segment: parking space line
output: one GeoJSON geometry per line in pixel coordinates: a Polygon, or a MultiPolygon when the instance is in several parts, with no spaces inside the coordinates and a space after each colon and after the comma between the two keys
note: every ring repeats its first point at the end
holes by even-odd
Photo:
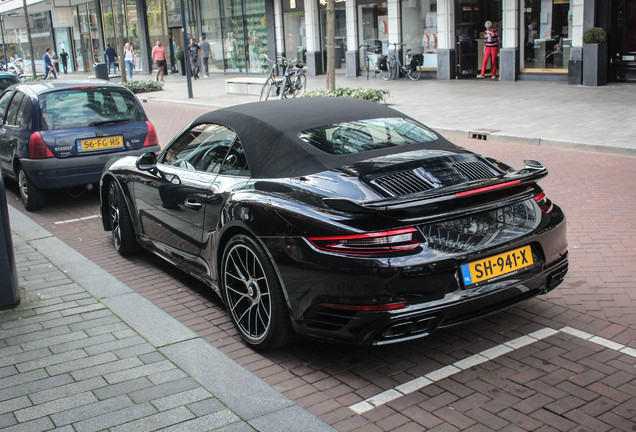
{"type": "Polygon", "coordinates": [[[61,221],[57,221],[53,223],[56,225],[70,223],[82,221],[92,219],[101,217],[98,215],[92,215],[90,216],[89,216],[78,218],[61,221]]]}
{"type": "Polygon", "coordinates": [[[636,358],[636,349],[631,348],[613,341],[566,326],[558,330],[547,327],[524,336],[509,341],[463,359],[429,373],[423,377],[419,377],[350,406],[349,408],[357,414],[363,414],[389,402],[419,390],[429,385],[477,365],[481,364],[548,337],[562,332],[617,351],[636,358]]]}

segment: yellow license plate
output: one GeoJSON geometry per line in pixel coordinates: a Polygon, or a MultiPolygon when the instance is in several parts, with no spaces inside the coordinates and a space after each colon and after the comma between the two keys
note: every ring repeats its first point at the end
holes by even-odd
{"type": "Polygon", "coordinates": [[[123,136],[114,136],[110,137],[105,137],[89,139],[79,140],[76,141],[77,147],[77,152],[86,152],[97,151],[106,149],[110,149],[123,148],[124,146],[123,136]]]}
{"type": "Polygon", "coordinates": [[[465,286],[473,285],[485,281],[490,281],[499,277],[513,273],[530,266],[533,265],[533,258],[530,245],[507,252],[469,263],[461,266],[462,275],[465,286]]]}

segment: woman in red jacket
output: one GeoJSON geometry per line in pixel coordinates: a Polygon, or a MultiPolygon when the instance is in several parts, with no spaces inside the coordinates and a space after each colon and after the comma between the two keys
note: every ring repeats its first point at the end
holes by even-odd
{"type": "Polygon", "coordinates": [[[491,79],[496,80],[497,64],[497,58],[499,47],[499,36],[497,30],[494,29],[491,21],[486,21],[485,24],[486,30],[484,33],[484,57],[481,74],[476,77],[480,78],[484,78],[484,74],[486,69],[489,58],[491,59],[491,65],[492,75],[491,79]]]}

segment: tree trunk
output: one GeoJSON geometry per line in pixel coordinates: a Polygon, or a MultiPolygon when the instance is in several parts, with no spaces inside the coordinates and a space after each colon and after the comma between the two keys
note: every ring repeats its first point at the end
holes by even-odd
{"type": "MultiPolygon", "coordinates": [[[[25,14],[25,21],[28,39],[28,43],[31,54],[32,77],[35,78],[37,77],[36,73],[35,62],[35,54],[33,48],[32,38],[29,20],[29,18],[26,0],[23,0],[23,6],[25,14]]],[[[23,65],[24,63],[24,53],[23,55],[23,65]]]]}
{"type": "Polygon", "coordinates": [[[121,61],[119,62],[120,68],[121,82],[122,84],[127,82],[127,68],[125,58],[126,53],[125,50],[122,50],[123,55],[118,56],[121,61]]]}
{"type": "Polygon", "coordinates": [[[327,91],[334,91],[336,87],[335,84],[335,0],[327,0],[326,14],[327,36],[327,59],[326,72],[327,78],[326,87],[327,91]]]}

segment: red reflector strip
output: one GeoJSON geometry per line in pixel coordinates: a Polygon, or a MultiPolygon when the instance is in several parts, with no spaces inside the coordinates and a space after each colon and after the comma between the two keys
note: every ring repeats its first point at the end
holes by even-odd
{"type": "Polygon", "coordinates": [[[341,236],[319,237],[309,238],[310,241],[315,240],[346,240],[357,239],[372,238],[393,236],[403,234],[414,232],[417,230],[413,227],[408,227],[410,228],[406,228],[389,231],[381,232],[368,233],[352,235],[341,236]]]}
{"type": "Polygon", "coordinates": [[[319,306],[330,308],[343,310],[358,311],[368,312],[377,311],[386,311],[399,309],[404,308],[407,304],[407,302],[397,302],[399,303],[394,303],[378,305],[351,305],[347,304],[325,303],[320,303],[319,306]]]}
{"type": "Polygon", "coordinates": [[[455,196],[459,197],[464,196],[481,193],[507,187],[515,185],[520,184],[520,180],[511,181],[499,184],[470,190],[456,193],[455,196]]]}

